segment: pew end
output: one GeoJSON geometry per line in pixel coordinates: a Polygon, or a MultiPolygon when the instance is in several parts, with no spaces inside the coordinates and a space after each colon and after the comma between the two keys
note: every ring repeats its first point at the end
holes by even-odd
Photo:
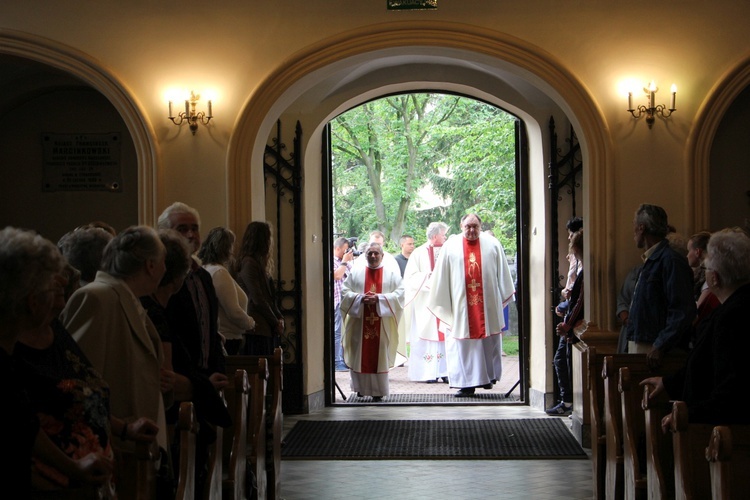
{"type": "Polygon", "coordinates": [[[196,443],[196,439],[198,430],[198,423],[195,414],[193,403],[188,401],[180,403],[179,418],[176,428],[180,433],[180,451],[179,470],[177,492],[175,498],[179,500],[193,500],[195,496],[196,443]]]}
{"type": "Polygon", "coordinates": [[[750,425],[740,424],[728,426],[714,426],[706,451],[706,458],[709,463],[709,470],[712,498],[716,500],[727,500],[740,497],[750,491],[750,425]]]}

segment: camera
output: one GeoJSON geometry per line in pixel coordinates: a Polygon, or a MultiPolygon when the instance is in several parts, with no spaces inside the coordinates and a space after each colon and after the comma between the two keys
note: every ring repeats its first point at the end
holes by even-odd
{"type": "Polygon", "coordinates": [[[358,238],[356,237],[350,237],[352,238],[348,238],[349,249],[354,257],[358,257],[362,253],[358,250],[357,246],[358,238]]]}

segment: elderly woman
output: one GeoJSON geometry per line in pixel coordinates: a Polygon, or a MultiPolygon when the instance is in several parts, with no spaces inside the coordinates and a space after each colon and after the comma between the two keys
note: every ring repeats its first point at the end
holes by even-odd
{"type": "Polygon", "coordinates": [[[255,320],[247,314],[248,299],[246,294],[230,274],[226,267],[231,262],[236,235],[228,229],[221,227],[212,228],[203,242],[198,254],[204,268],[210,273],[216,292],[219,304],[218,323],[218,331],[226,339],[225,348],[228,354],[235,355],[239,353],[243,340],[244,334],[255,328],[255,320]]]}
{"type": "MultiPolygon", "coordinates": [[[[717,297],[711,292],[705,278],[705,271],[703,267],[703,263],[707,254],[707,244],[712,234],[706,231],[702,231],[691,236],[687,243],[687,256],[688,262],[694,273],[694,295],[696,300],[697,310],[697,314],[694,322],[695,326],[708,316],[720,303],[717,297]]],[[[691,348],[694,340],[695,339],[691,339],[691,348]]]]}
{"type": "MultiPolygon", "coordinates": [[[[750,416],[737,401],[750,384],[750,373],[747,369],[746,355],[750,350],[750,337],[747,333],[747,312],[750,308],[750,237],[738,228],[722,230],[712,235],[707,246],[708,255],[704,261],[706,282],[721,303],[699,326],[694,347],[681,370],[671,376],[646,378],[641,384],[653,386],[651,397],[655,397],[665,390],[670,399],[685,401],[688,407],[690,421],[696,423],[725,424],[750,423],[750,416]]],[[[668,429],[671,422],[671,414],[662,421],[663,430],[668,429]]]]}
{"type": "Polygon", "coordinates": [[[82,286],[91,282],[95,279],[96,274],[100,267],[102,256],[104,249],[114,236],[102,228],[94,227],[80,227],[64,235],[58,242],[58,247],[69,263],[71,265],[81,273],[80,280],[82,286]]]}
{"type": "MultiPolygon", "coordinates": [[[[162,393],[170,400],[172,374],[165,373],[162,381],[162,370],[165,365],[163,349],[156,329],[145,313],[138,298],[155,292],[165,271],[165,249],[154,229],[144,226],[134,226],[126,229],[113,238],[104,251],[100,270],[92,283],[76,291],[71,297],[61,316],[62,321],[94,367],[110,385],[111,412],[129,423],[145,416],[158,424],[156,441],[162,450],[168,450],[165,417],[165,404],[162,393]]],[[[126,440],[127,434],[121,434],[113,440],[113,447],[122,453],[122,483],[117,486],[123,498],[130,497],[128,489],[136,486],[133,479],[134,445],[126,440]]]]}
{"type": "MultiPolygon", "coordinates": [[[[27,391],[33,407],[42,425],[42,429],[57,446],[74,460],[94,452],[110,459],[114,459],[110,441],[110,433],[136,441],[153,441],[157,426],[150,420],[142,418],[130,423],[111,415],[109,409],[109,386],[93,368],[79,347],[59,321],[58,316],[63,309],[66,301],[65,291],[68,284],[68,275],[78,272],[69,265],[64,271],[56,276],[52,290],[53,304],[46,321],[35,328],[27,329],[21,333],[13,355],[22,363],[22,369],[27,381],[27,391]]],[[[114,489],[111,483],[101,486],[97,491],[82,489],[70,490],[79,486],[58,469],[36,460],[32,467],[34,489],[44,491],[89,492],[99,498],[107,498],[113,495],[114,489]]]]}
{"type": "Polygon", "coordinates": [[[52,313],[56,296],[62,287],[55,277],[62,271],[64,260],[53,244],[35,233],[8,227],[0,231],[0,399],[3,403],[3,410],[0,414],[0,426],[3,430],[0,440],[0,448],[13,453],[0,469],[0,482],[6,490],[20,497],[27,497],[31,490],[32,456],[38,462],[53,467],[70,478],[89,483],[100,484],[108,480],[111,469],[111,462],[97,453],[87,454],[78,460],[73,460],[62,452],[40,428],[40,424],[26,393],[28,382],[19,370],[18,361],[10,357],[22,332],[39,327],[47,321],[52,313]]]}
{"type": "Polygon", "coordinates": [[[280,336],[284,329],[284,319],[277,305],[274,283],[272,277],[273,262],[272,256],[273,241],[270,224],[263,222],[255,221],[248,224],[244,234],[241,247],[236,265],[237,281],[246,293],[249,301],[248,312],[256,321],[256,330],[246,336],[245,354],[258,355],[271,355],[274,348],[279,345],[280,336]]]}

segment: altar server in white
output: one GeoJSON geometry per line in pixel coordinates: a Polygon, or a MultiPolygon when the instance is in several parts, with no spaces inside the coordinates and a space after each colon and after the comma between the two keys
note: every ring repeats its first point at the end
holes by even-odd
{"type": "Polygon", "coordinates": [[[431,314],[427,308],[427,302],[432,282],[432,274],[442,246],[446,239],[447,225],[442,222],[431,222],[427,229],[427,242],[414,250],[409,259],[404,273],[405,305],[404,316],[405,330],[409,336],[409,354],[408,373],[410,380],[431,383],[441,380],[448,383],[445,347],[445,337],[446,325],[431,314]]]}

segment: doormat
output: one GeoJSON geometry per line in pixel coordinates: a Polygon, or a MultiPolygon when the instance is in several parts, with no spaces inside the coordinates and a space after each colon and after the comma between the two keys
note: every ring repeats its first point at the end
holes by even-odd
{"type": "Polygon", "coordinates": [[[375,403],[371,396],[359,396],[355,393],[351,393],[346,400],[346,403],[374,403],[379,405],[398,404],[427,403],[447,403],[459,405],[468,405],[473,404],[482,405],[490,403],[514,403],[520,401],[517,396],[511,395],[507,397],[501,393],[478,393],[470,397],[456,398],[453,393],[449,394],[394,394],[384,397],[382,401],[375,403]]]}
{"type": "Polygon", "coordinates": [[[284,440],[281,458],[293,460],[353,460],[400,459],[584,459],[588,457],[565,424],[557,417],[532,419],[462,420],[382,420],[326,421],[303,420],[296,423],[284,440]]]}

